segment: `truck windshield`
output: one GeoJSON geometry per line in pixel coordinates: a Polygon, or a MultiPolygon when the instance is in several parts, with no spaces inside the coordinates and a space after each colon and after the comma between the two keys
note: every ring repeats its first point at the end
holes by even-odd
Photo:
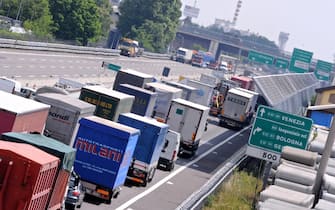
{"type": "Polygon", "coordinates": [[[178,49],[177,54],[181,55],[185,55],[187,53],[185,51],[179,50],[178,49]]]}

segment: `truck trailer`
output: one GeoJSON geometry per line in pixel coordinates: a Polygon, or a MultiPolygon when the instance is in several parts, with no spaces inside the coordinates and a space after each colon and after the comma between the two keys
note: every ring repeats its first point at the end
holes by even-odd
{"type": "Polygon", "coordinates": [[[144,88],[146,83],[153,82],[155,81],[155,79],[153,75],[146,74],[132,69],[120,69],[117,73],[115,78],[113,86],[113,90],[117,90],[119,85],[122,84],[128,84],[136,86],[142,88],[144,88]]]}
{"type": "Polygon", "coordinates": [[[247,125],[249,125],[255,112],[258,96],[259,94],[256,92],[247,90],[243,88],[233,88],[228,91],[225,100],[221,109],[221,113],[219,115],[219,126],[230,126],[234,128],[240,129],[247,125]]]}
{"type": "Polygon", "coordinates": [[[173,99],[167,117],[166,122],[170,127],[170,129],[181,134],[181,138],[179,154],[185,153],[193,156],[198,148],[200,140],[202,137],[206,127],[209,111],[209,107],[198,104],[179,98],[180,99],[173,99]]]}
{"type": "Polygon", "coordinates": [[[48,199],[52,191],[52,187],[56,176],[57,169],[59,165],[59,160],[58,158],[43,151],[31,145],[18,143],[8,142],[0,140],[0,183],[1,181],[0,190],[0,210],[43,210],[48,209],[48,199]]]}
{"type": "Polygon", "coordinates": [[[94,115],[113,121],[117,121],[119,114],[122,113],[130,112],[135,98],[134,96],[123,93],[101,86],[86,86],[81,89],[79,99],[94,105],[97,106],[95,110],[94,115]]]}
{"type": "Polygon", "coordinates": [[[6,92],[0,91],[0,99],[1,97],[0,104],[0,134],[13,131],[16,132],[36,132],[43,133],[50,106],[42,103],[6,92]]]}
{"type": "Polygon", "coordinates": [[[128,126],[95,116],[81,118],[79,122],[80,125],[77,134],[74,145],[76,152],[76,156],[74,164],[74,170],[80,177],[85,194],[88,194],[103,199],[106,203],[110,203],[112,198],[117,198],[126,179],[128,171],[140,133],[139,130],[128,126]]]}
{"type": "Polygon", "coordinates": [[[53,93],[45,93],[43,94],[39,94],[34,97],[34,100],[47,104],[51,106],[46,122],[44,133],[47,136],[55,139],[63,143],[72,147],[74,142],[75,137],[79,124],[78,122],[82,117],[91,116],[94,114],[96,106],[92,105],[77,98],[70,97],[72,96],[53,93]]]}
{"type": "Polygon", "coordinates": [[[54,139],[46,137],[40,134],[34,133],[9,132],[2,134],[1,139],[10,142],[14,142],[18,143],[29,144],[33,146],[58,158],[60,161],[59,167],[57,169],[56,173],[56,177],[52,185],[50,196],[47,200],[48,200],[47,210],[54,210],[61,209],[62,204],[64,199],[67,187],[74,162],[75,156],[75,149],[60,142],[54,139]]]}
{"type": "Polygon", "coordinates": [[[182,96],[182,89],[176,88],[163,83],[157,82],[153,82],[151,83],[147,83],[146,85],[146,89],[150,90],[157,93],[158,94],[156,102],[154,109],[154,112],[153,117],[161,122],[165,122],[166,117],[172,100],[177,98],[181,98],[182,96]]]}
{"type": "Polygon", "coordinates": [[[164,140],[169,128],[169,126],[154,119],[137,115],[132,113],[124,113],[119,116],[119,123],[135,128],[140,130],[141,134],[138,140],[131,163],[128,171],[127,178],[128,179],[137,183],[141,184],[142,186],[146,186],[148,182],[151,182],[154,176],[157,166],[160,154],[163,146],[164,140]]]}
{"type": "Polygon", "coordinates": [[[126,94],[133,95],[135,98],[131,111],[131,112],[142,116],[146,116],[151,117],[153,113],[155,104],[157,99],[157,93],[135,86],[128,84],[120,84],[116,90],[126,94]]]}

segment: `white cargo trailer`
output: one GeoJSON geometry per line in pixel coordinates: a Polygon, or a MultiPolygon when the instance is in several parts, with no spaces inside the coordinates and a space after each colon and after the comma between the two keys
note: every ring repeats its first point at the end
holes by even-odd
{"type": "Polygon", "coordinates": [[[186,84],[197,89],[196,94],[192,94],[189,100],[189,101],[200,104],[205,106],[209,106],[213,94],[214,88],[214,86],[199,81],[193,80],[188,80],[186,84]]]}
{"type": "Polygon", "coordinates": [[[228,92],[219,116],[219,125],[227,125],[236,128],[241,128],[249,124],[254,114],[258,96],[259,94],[253,91],[251,91],[241,88],[231,88],[228,92]]]}
{"type": "Polygon", "coordinates": [[[83,101],[77,98],[74,98],[68,95],[64,95],[55,93],[45,93],[43,94],[39,94],[35,96],[34,100],[38,101],[42,103],[47,104],[51,106],[46,122],[44,134],[61,142],[72,147],[79,127],[79,120],[84,117],[93,116],[96,108],[94,105],[93,105],[83,101]]]}
{"type": "Polygon", "coordinates": [[[146,85],[146,89],[150,90],[157,93],[157,97],[156,104],[155,104],[153,117],[159,121],[164,122],[167,116],[168,111],[172,100],[177,98],[181,98],[182,96],[182,90],[162,83],[157,82],[153,82],[151,83],[147,83],[146,85]]]}
{"type": "Polygon", "coordinates": [[[209,113],[209,107],[205,106],[181,99],[174,99],[171,103],[166,122],[170,127],[171,130],[175,131],[180,133],[181,137],[181,141],[180,145],[179,154],[184,153],[189,154],[193,156],[198,148],[200,140],[202,137],[205,130],[209,113]]]}

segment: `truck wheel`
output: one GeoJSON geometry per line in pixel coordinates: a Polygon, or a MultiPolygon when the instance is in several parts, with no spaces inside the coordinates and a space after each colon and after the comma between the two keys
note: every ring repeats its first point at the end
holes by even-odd
{"type": "Polygon", "coordinates": [[[168,170],[171,171],[173,170],[175,165],[173,161],[169,166],[168,170]]]}
{"type": "Polygon", "coordinates": [[[144,180],[142,184],[143,187],[146,187],[147,186],[148,180],[144,180]]]}
{"type": "Polygon", "coordinates": [[[148,175],[148,182],[151,182],[154,176],[156,169],[157,168],[153,168],[153,170],[152,168],[148,175]]]}

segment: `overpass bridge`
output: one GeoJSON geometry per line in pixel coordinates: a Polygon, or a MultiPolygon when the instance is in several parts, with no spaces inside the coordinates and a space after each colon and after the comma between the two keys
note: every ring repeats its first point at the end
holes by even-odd
{"type": "Polygon", "coordinates": [[[285,57],[280,53],[279,48],[261,44],[252,39],[245,36],[242,38],[241,36],[218,32],[208,31],[210,30],[189,25],[184,25],[179,27],[177,32],[176,37],[172,44],[172,48],[176,49],[179,47],[183,47],[192,49],[195,44],[199,45],[206,49],[210,52],[214,54],[217,59],[222,53],[231,55],[248,57],[249,50],[252,50],[265,53],[273,56],[280,57],[285,57]]]}

